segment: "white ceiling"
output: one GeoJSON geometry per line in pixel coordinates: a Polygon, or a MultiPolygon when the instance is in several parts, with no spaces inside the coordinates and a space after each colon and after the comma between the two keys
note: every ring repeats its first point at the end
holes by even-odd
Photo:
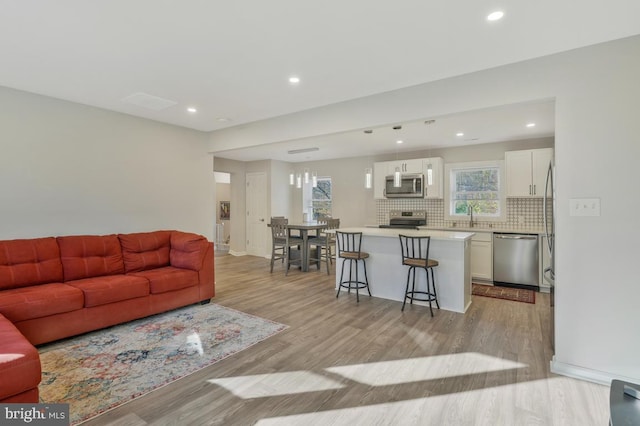
{"type": "Polygon", "coordinates": [[[370,155],[376,155],[489,143],[513,140],[549,137],[554,135],[555,127],[555,102],[551,100],[508,105],[501,107],[472,111],[441,117],[431,117],[416,121],[395,124],[368,129],[359,129],[349,132],[302,139],[216,152],[214,156],[241,161],[251,161],[269,159],[293,162],[314,161],[370,155]],[[288,153],[289,150],[307,149],[317,147],[317,151],[298,153],[288,153]],[[370,129],[373,133],[363,133],[370,129]],[[531,122],[534,127],[527,127],[531,122]]]}
{"type": "MultiPolygon", "coordinates": [[[[563,0],[514,1],[496,0],[456,0],[439,2],[420,0],[377,1],[365,0],[309,2],[294,0],[251,1],[155,0],[115,0],[96,2],[81,0],[0,0],[0,85],[204,131],[212,131],[401,88],[611,40],[640,34],[640,0],[563,0]],[[142,92],[175,103],[160,110],[127,103],[123,99],[142,92]],[[496,9],[504,9],[505,19],[489,23],[484,17],[496,9]],[[302,83],[291,87],[287,77],[296,74],[302,83]],[[199,110],[195,115],[186,111],[191,105],[199,110]]],[[[515,131],[504,129],[492,136],[485,132],[473,133],[484,139],[505,137],[515,131]]],[[[438,144],[451,135],[445,133],[437,135],[438,144]]],[[[468,116],[488,123],[488,118],[472,114],[468,116]]],[[[438,128],[447,123],[447,118],[437,118],[438,128]]]]}

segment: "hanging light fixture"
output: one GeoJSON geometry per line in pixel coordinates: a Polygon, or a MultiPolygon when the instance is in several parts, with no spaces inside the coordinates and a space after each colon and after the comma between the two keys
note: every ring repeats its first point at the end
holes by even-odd
{"type": "Polygon", "coordinates": [[[298,173],[296,177],[296,186],[298,189],[302,188],[302,177],[300,173],[298,173]]]}
{"type": "Polygon", "coordinates": [[[304,183],[307,184],[311,181],[310,180],[309,169],[305,168],[304,171],[304,183]]]}
{"type": "Polygon", "coordinates": [[[394,177],[394,181],[393,185],[396,189],[397,188],[401,187],[401,175],[400,168],[398,167],[395,168],[394,177]]]}
{"type": "Polygon", "coordinates": [[[316,188],[318,186],[317,173],[318,172],[314,172],[316,171],[312,172],[312,187],[316,188]]]}
{"type": "Polygon", "coordinates": [[[292,187],[295,183],[295,175],[293,171],[291,171],[289,175],[289,183],[292,187]]]}
{"type": "Polygon", "coordinates": [[[371,189],[372,187],[372,169],[370,168],[366,168],[365,171],[365,188],[367,189],[371,189]]]}
{"type": "Polygon", "coordinates": [[[431,186],[432,184],[433,186],[433,174],[432,165],[430,162],[427,166],[427,185],[431,186]]]}

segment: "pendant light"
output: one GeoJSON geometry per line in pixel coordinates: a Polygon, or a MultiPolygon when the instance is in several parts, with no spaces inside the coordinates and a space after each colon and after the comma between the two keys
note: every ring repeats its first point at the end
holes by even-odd
{"type": "MultiPolygon", "coordinates": [[[[394,178],[393,185],[396,189],[401,187],[401,174],[400,167],[396,166],[394,174],[394,178]]],[[[396,143],[396,161],[398,161],[398,152],[397,145],[401,144],[404,142],[401,140],[397,140],[396,143]]],[[[396,126],[395,125],[394,130],[398,130],[401,129],[401,126],[396,126]]]]}
{"type": "Polygon", "coordinates": [[[372,169],[370,168],[366,168],[365,171],[365,188],[367,189],[371,189],[372,187],[372,169]]]}
{"type": "Polygon", "coordinates": [[[394,180],[393,185],[396,189],[397,188],[401,187],[401,175],[400,168],[396,166],[394,174],[394,180]]]}
{"type": "Polygon", "coordinates": [[[295,175],[293,171],[291,171],[289,175],[289,185],[292,186],[295,184],[295,175]]]}
{"type": "Polygon", "coordinates": [[[307,184],[311,181],[310,180],[309,169],[304,168],[304,183],[307,184]]]}
{"type": "Polygon", "coordinates": [[[312,187],[315,188],[318,186],[317,175],[318,174],[314,171],[312,174],[312,187]]]}
{"type": "Polygon", "coordinates": [[[302,188],[302,177],[300,173],[298,173],[296,177],[296,186],[298,189],[302,188]]]}
{"type": "Polygon", "coordinates": [[[431,186],[432,184],[433,186],[433,174],[432,165],[430,162],[427,166],[427,185],[431,186]]]}

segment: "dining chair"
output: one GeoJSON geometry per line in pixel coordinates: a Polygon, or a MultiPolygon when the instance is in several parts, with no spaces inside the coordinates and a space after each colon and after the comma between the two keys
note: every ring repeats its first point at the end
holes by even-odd
{"type": "Polygon", "coordinates": [[[272,217],[270,221],[270,225],[272,236],[272,249],[270,267],[270,271],[272,274],[275,261],[280,260],[285,263],[285,275],[287,275],[291,263],[297,263],[301,265],[302,260],[300,256],[296,259],[292,259],[290,248],[293,247],[299,247],[303,242],[300,237],[290,237],[287,227],[288,223],[288,219],[281,217],[272,217]]]}
{"type": "Polygon", "coordinates": [[[340,219],[328,218],[323,219],[319,219],[318,223],[327,225],[320,231],[318,236],[309,239],[309,246],[316,246],[316,256],[313,260],[317,261],[318,269],[320,269],[320,264],[323,260],[326,264],[327,274],[330,274],[330,266],[333,262],[334,255],[332,253],[332,246],[335,246],[335,232],[325,232],[328,230],[337,230],[340,226],[340,219]]]}

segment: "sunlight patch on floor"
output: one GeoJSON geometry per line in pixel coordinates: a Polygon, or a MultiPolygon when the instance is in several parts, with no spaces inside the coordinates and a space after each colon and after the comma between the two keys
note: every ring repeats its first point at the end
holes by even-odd
{"type": "Polygon", "coordinates": [[[292,372],[286,372],[215,379],[206,380],[210,383],[218,385],[223,387],[238,397],[244,399],[283,395],[338,389],[345,387],[340,383],[320,375],[305,371],[294,371],[292,372]]]}
{"type": "Polygon", "coordinates": [[[566,426],[584,426],[608,424],[609,419],[608,404],[609,387],[564,377],[560,377],[501,386],[492,387],[457,393],[349,408],[260,419],[255,425],[262,426],[302,425],[307,426],[378,424],[427,425],[503,425],[528,424],[543,425],[554,424],[566,426]]]}
{"type": "Polygon", "coordinates": [[[443,378],[528,367],[524,364],[478,353],[460,353],[416,358],[359,364],[327,368],[326,371],[338,374],[348,379],[373,386],[380,386],[439,379],[443,378]]]}

